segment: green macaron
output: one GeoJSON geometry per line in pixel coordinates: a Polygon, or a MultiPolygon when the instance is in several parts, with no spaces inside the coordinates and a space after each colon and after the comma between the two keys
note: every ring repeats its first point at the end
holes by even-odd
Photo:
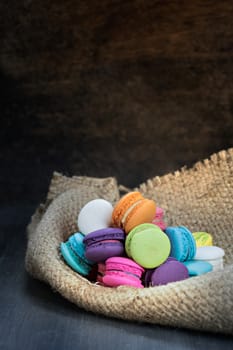
{"type": "Polygon", "coordinates": [[[129,232],[126,238],[125,244],[125,248],[127,255],[140,265],[145,268],[154,268],[162,264],[166,260],[169,255],[171,247],[169,239],[165,233],[157,226],[153,224],[146,223],[137,226],[129,232]]]}

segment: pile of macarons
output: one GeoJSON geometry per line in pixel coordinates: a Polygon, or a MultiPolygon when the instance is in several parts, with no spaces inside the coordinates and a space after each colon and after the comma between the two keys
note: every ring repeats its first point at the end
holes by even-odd
{"type": "Polygon", "coordinates": [[[66,242],[62,242],[60,246],[61,255],[66,263],[75,271],[92,281],[104,286],[113,287],[124,285],[140,288],[157,286],[179,281],[223,268],[223,262],[224,250],[214,245],[212,235],[206,232],[191,232],[186,226],[167,226],[164,220],[164,210],[156,205],[155,201],[144,197],[140,192],[134,191],[123,196],[113,208],[111,203],[103,199],[96,199],[89,202],[80,210],[77,218],[78,232],[72,234],[66,242]]]}

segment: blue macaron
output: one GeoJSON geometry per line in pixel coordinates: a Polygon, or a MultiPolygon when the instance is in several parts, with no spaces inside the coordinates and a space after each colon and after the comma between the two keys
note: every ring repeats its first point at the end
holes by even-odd
{"type": "Polygon", "coordinates": [[[184,261],[193,259],[196,253],[196,243],[191,232],[184,226],[178,226],[174,227],[170,226],[165,229],[165,232],[169,239],[171,244],[171,247],[170,256],[175,258],[179,261],[184,261]]]}
{"type": "Polygon", "coordinates": [[[85,246],[83,242],[84,236],[84,235],[78,232],[69,237],[68,241],[64,243],[61,243],[60,247],[61,253],[64,259],[69,266],[74,270],[80,274],[84,276],[87,276],[90,272],[94,263],[86,258],[85,255],[85,246]]]}
{"type": "Polygon", "coordinates": [[[198,276],[204,274],[213,270],[213,267],[209,262],[197,260],[187,260],[189,261],[184,261],[183,264],[185,265],[188,270],[189,276],[198,276]]]}

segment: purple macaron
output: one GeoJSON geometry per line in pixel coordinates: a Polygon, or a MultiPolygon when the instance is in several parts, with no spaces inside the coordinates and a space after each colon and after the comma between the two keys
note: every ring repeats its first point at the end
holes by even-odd
{"type": "Polygon", "coordinates": [[[152,286],[165,285],[171,282],[174,282],[183,280],[188,278],[189,276],[188,270],[184,264],[176,259],[171,257],[169,257],[165,262],[155,269],[147,270],[144,278],[146,287],[152,286]]]}
{"type": "Polygon", "coordinates": [[[125,234],[123,230],[119,228],[104,228],[99,230],[92,232],[86,235],[83,241],[86,247],[85,255],[87,259],[91,259],[94,262],[103,262],[107,259],[111,257],[118,256],[124,256],[124,248],[125,234]]]}

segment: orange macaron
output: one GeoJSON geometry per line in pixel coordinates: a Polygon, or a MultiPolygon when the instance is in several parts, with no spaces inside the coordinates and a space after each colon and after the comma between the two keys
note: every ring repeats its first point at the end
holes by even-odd
{"type": "Polygon", "coordinates": [[[129,193],[122,197],[119,201],[115,206],[112,215],[112,225],[124,229],[126,234],[135,227],[143,223],[151,223],[153,219],[156,212],[156,206],[155,201],[144,198],[140,192],[135,191],[129,193]]]}

